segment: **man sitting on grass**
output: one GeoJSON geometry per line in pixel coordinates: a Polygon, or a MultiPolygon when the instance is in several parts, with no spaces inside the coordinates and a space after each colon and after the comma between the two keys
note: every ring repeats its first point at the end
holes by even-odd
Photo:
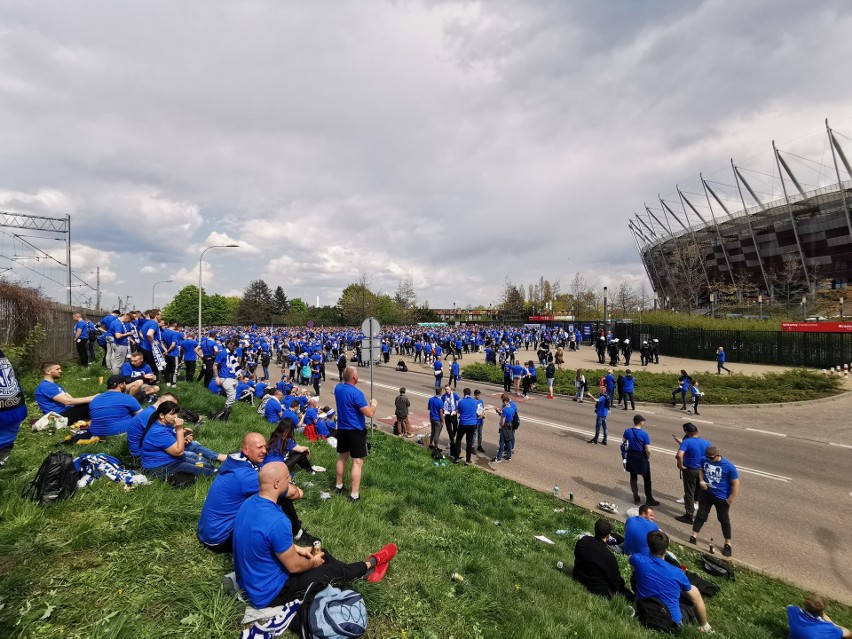
{"type": "Polygon", "coordinates": [[[325,551],[313,556],[311,548],[295,545],[290,521],[284,514],[277,502],[289,489],[290,472],[284,462],[272,462],[262,467],[259,473],[259,493],[248,498],[239,509],[234,525],[233,538],[233,555],[237,584],[248,596],[252,604],[257,608],[283,605],[297,598],[314,582],[343,582],[362,577],[373,583],[381,582],[397,550],[396,544],[389,544],[363,561],[348,563],[340,562],[325,551]]]}
{"type": "Polygon", "coordinates": [[[643,504],[639,508],[637,516],[629,517],[625,524],[624,554],[629,555],[638,554],[649,555],[650,553],[647,541],[647,534],[660,528],[655,522],[655,513],[653,508],[647,504],[643,504]]]}
{"type": "Polygon", "coordinates": [[[661,600],[667,607],[675,624],[681,625],[686,607],[692,603],[702,632],[711,632],[703,599],[697,588],[691,585],[685,573],[682,569],[667,562],[664,558],[669,545],[669,537],[660,530],[648,533],[647,540],[651,555],[636,554],[630,555],[629,562],[635,571],[636,583],[636,601],[653,596],[661,600]]]}
{"type": "Polygon", "coordinates": [[[612,532],[612,523],[606,519],[600,519],[595,522],[594,536],[587,535],[578,540],[575,546],[575,563],[572,576],[592,593],[609,598],[621,594],[629,601],[633,601],[634,595],[626,586],[619,569],[618,563],[613,553],[609,548],[607,543],[612,532]]]}
{"type": "Polygon", "coordinates": [[[123,363],[120,369],[120,373],[125,379],[127,385],[126,392],[131,395],[142,401],[159,392],[159,388],[156,384],[157,376],[145,361],[142,352],[138,351],[130,356],[130,361],[123,363]]]}
{"type": "MultiPolygon", "coordinates": [[[[204,546],[216,553],[230,553],[232,549],[232,534],[237,512],[247,498],[258,493],[259,489],[258,473],[267,452],[266,441],[261,433],[252,432],[244,435],[241,451],[228,456],[222,465],[206,496],[198,524],[198,538],[204,546]]],[[[292,500],[303,498],[304,494],[300,488],[291,484],[288,491],[283,493],[277,502],[290,521],[292,530],[298,531],[295,537],[311,543],[315,539],[304,534],[292,500]]]]}
{"type": "Polygon", "coordinates": [[[56,362],[45,362],[40,366],[44,377],[35,389],[34,398],[43,413],[55,412],[67,418],[69,425],[73,425],[77,420],[90,420],[90,411],[89,404],[97,395],[78,398],[73,397],[61,386],[56,382],[62,377],[62,369],[60,364],[56,362]]]}
{"type": "Polygon", "coordinates": [[[788,606],[787,613],[790,631],[787,639],[847,639],[852,638],[852,631],[834,624],[825,613],[826,602],[824,598],[818,595],[810,594],[805,599],[802,607],[794,606],[788,606]]]}
{"type": "Polygon", "coordinates": [[[132,396],[125,394],[126,381],[122,375],[111,375],[107,381],[107,391],[94,397],[90,403],[91,424],[88,432],[94,436],[105,437],[126,433],[132,424],[134,416],[138,414],[142,409],[138,401],[132,396]]]}

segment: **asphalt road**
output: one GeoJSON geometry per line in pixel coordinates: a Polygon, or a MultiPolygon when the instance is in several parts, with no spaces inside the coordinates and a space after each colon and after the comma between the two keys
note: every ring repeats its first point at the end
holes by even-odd
{"type": "MultiPolygon", "coordinates": [[[[826,421],[836,421],[835,428],[847,434],[852,395],[826,403],[802,403],[772,410],[702,407],[701,417],[689,416],[667,405],[636,406],[644,417],[652,443],[652,472],[655,498],[662,503],[656,509],[656,522],[673,538],[686,543],[692,527],[674,520],[684,509],[674,501],[682,496],[682,487],[674,459],[677,446],[671,435],[682,436],[682,424],[689,419],[699,427],[699,435],[713,442],[740,470],[741,494],[731,509],[734,560],[852,605],[852,543],[848,534],[851,522],[852,484],[849,473],[852,447],[809,437],[817,422],[821,433],[827,431],[826,421]]],[[[487,414],[483,443],[486,453],[479,453],[476,462],[484,471],[496,473],[548,493],[558,483],[563,497],[573,492],[575,503],[593,510],[600,500],[617,503],[622,521],[633,504],[627,475],[622,469],[619,448],[622,432],[632,424],[633,411],[613,410],[609,419],[609,446],[587,444],[595,428],[594,402],[579,404],[567,398],[548,399],[535,393],[528,402],[518,402],[522,424],[517,433],[516,452],[511,462],[496,465],[492,472],[487,463],[497,452],[497,415],[492,411],[487,414]]],[[[415,370],[406,374],[381,366],[375,368],[373,392],[379,403],[375,424],[388,432],[390,428],[383,420],[393,415],[393,402],[400,386],[406,386],[413,413],[412,423],[425,433],[426,403],[434,391],[433,377],[415,370]]],[[[699,537],[699,549],[706,551],[711,536],[718,548],[722,543],[721,529],[712,512],[699,537]]],[[[488,406],[499,406],[500,386],[473,382],[464,383],[481,389],[488,406]]],[[[359,387],[370,397],[369,368],[361,368],[359,387]]],[[[330,377],[323,390],[323,400],[330,399],[336,371],[329,366],[330,377]]]]}

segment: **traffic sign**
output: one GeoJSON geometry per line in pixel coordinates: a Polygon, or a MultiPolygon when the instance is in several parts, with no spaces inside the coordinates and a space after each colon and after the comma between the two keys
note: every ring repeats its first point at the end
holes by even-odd
{"type": "Polygon", "coordinates": [[[381,326],[377,319],[373,317],[369,317],[362,322],[361,329],[365,336],[369,337],[370,335],[374,336],[378,336],[381,331],[381,326]]]}

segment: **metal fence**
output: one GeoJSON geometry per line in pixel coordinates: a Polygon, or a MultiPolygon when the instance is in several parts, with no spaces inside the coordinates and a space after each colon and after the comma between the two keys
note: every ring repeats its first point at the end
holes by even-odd
{"type": "Polygon", "coordinates": [[[773,331],[710,330],[695,328],[681,328],[643,324],[615,325],[614,334],[621,339],[630,338],[636,352],[644,339],[655,338],[659,340],[661,354],[670,356],[715,361],[717,348],[722,345],[729,362],[811,367],[823,369],[852,363],[852,333],[808,333],[773,331]]]}

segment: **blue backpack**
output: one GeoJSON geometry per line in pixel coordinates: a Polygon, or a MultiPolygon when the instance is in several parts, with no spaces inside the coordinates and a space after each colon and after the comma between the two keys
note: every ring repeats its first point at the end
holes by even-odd
{"type": "Polygon", "coordinates": [[[329,584],[321,590],[310,600],[311,590],[315,587],[322,587],[322,584],[313,584],[308,589],[302,602],[300,613],[301,631],[303,639],[346,639],[360,637],[367,631],[367,612],[365,603],[361,595],[351,590],[341,590],[329,584]]]}

